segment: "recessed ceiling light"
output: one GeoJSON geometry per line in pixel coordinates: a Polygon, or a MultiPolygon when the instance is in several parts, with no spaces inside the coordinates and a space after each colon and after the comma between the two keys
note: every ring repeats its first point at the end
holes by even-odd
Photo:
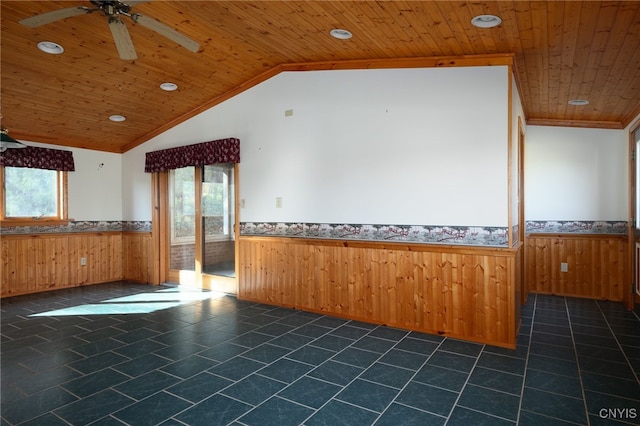
{"type": "Polygon", "coordinates": [[[481,28],[490,28],[495,27],[501,24],[503,20],[499,17],[494,15],[481,15],[474,17],[471,21],[472,25],[481,28]]]}
{"type": "Polygon", "coordinates": [[[568,103],[569,105],[576,106],[584,106],[589,104],[589,101],[585,99],[575,99],[573,100],[569,100],[568,103]]]}
{"type": "Polygon", "coordinates": [[[42,51],[49,54],[60,54],[64,52],[64,50],[62,46],[54,42],[46,41],[42,41],[37,44],[38,48],[42,51]]]}
{"type": "Polygon", "coordinates": [[[174,83],[169,82],[165,82],[161,84],[160,83],[160,88],[165,91],[173,91],[177,90],[178,86],[174,83]]]}
{"type": "Polygon", "coordinates": [[[330,35],[335,38],[343,40],[349,39],[352,37],[352,33],[346,30],[342,29],[333,29],[330,31],[330,35]]]}
{"type": "Polygon", "coordinates": [[[111,115],[108,119],[114,122],[122,122],[126,120],[126,117],[121,115],[111,115]]]}

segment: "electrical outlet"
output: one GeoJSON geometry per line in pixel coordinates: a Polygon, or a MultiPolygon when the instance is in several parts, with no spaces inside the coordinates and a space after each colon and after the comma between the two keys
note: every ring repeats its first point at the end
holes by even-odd
{"type": "Polygon", "coordinates": [[[561,272],[568,272],[568,263],[563,262],[560,266],[561,266],[561,272]]]}
{"type": "Polygon", "coordinates": [[[282,208],[282,197],[276,197],[276,208],[282,208]]]}
{"type": "Polygon", "coordinates": [[[86,266],[87,262],[86,261],[86,257],[81,257],[80,260],[80,265],[82,266],[86,266]]]}
{"type": "Polygon", "coordinates": [[[240,199],[240,208],[245,208],[245,199],[240,199]]]}

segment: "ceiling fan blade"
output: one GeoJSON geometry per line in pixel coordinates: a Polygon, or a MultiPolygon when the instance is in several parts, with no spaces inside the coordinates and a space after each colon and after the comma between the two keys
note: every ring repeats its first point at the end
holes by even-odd
{"type": "Polygon", "coordinates": [[[120,57],[122,60],[133,60],[137,59],[137,55],[129,33],[125,24],[119,19],[113,18],[109,20],[109,26],[120,57]]]}
{"type": "Polygon", "coordinates": [[[134,21],[166,37],[184,47],[191,52],[197,52],[200,47],[199,43],[154,19],[138,14],[134,14],[130,16],[134,21]]]}
{"type": "Polygon", "coordinates": [[[79,6],[81,7],[73,7],[56,10],[31,17],[23,19],[19,23],[30,28],[35,28],[42,25],[67,18],[91,12],[85,7],[79,6]]]}

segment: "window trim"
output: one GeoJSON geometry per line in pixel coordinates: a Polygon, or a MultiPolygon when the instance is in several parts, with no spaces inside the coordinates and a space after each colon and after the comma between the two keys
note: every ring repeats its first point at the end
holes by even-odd
{"type": "Polygon", "coordinates": [[[57,193],[58,203],[58,215],[55,217],[33,218],[25,217],[5,217],[5,167],[0,167],[0,227],[17,226],[43,226],[66,225],[72,220],[68,218],[68,171],[56,171],[58,184],[57,193]]]}

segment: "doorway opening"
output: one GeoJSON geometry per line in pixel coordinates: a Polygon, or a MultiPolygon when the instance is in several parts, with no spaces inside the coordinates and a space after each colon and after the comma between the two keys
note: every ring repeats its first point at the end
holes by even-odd
{"type": "Polygon", "coordinates": [[[174,169],[168,172],[166,229],[167,235],[167,280],[171,282],[233,293],[237,293],[236,276],[236,232],[238,228],[236,220],[236,186],[237,165],[228,163],[174,169]]]}

